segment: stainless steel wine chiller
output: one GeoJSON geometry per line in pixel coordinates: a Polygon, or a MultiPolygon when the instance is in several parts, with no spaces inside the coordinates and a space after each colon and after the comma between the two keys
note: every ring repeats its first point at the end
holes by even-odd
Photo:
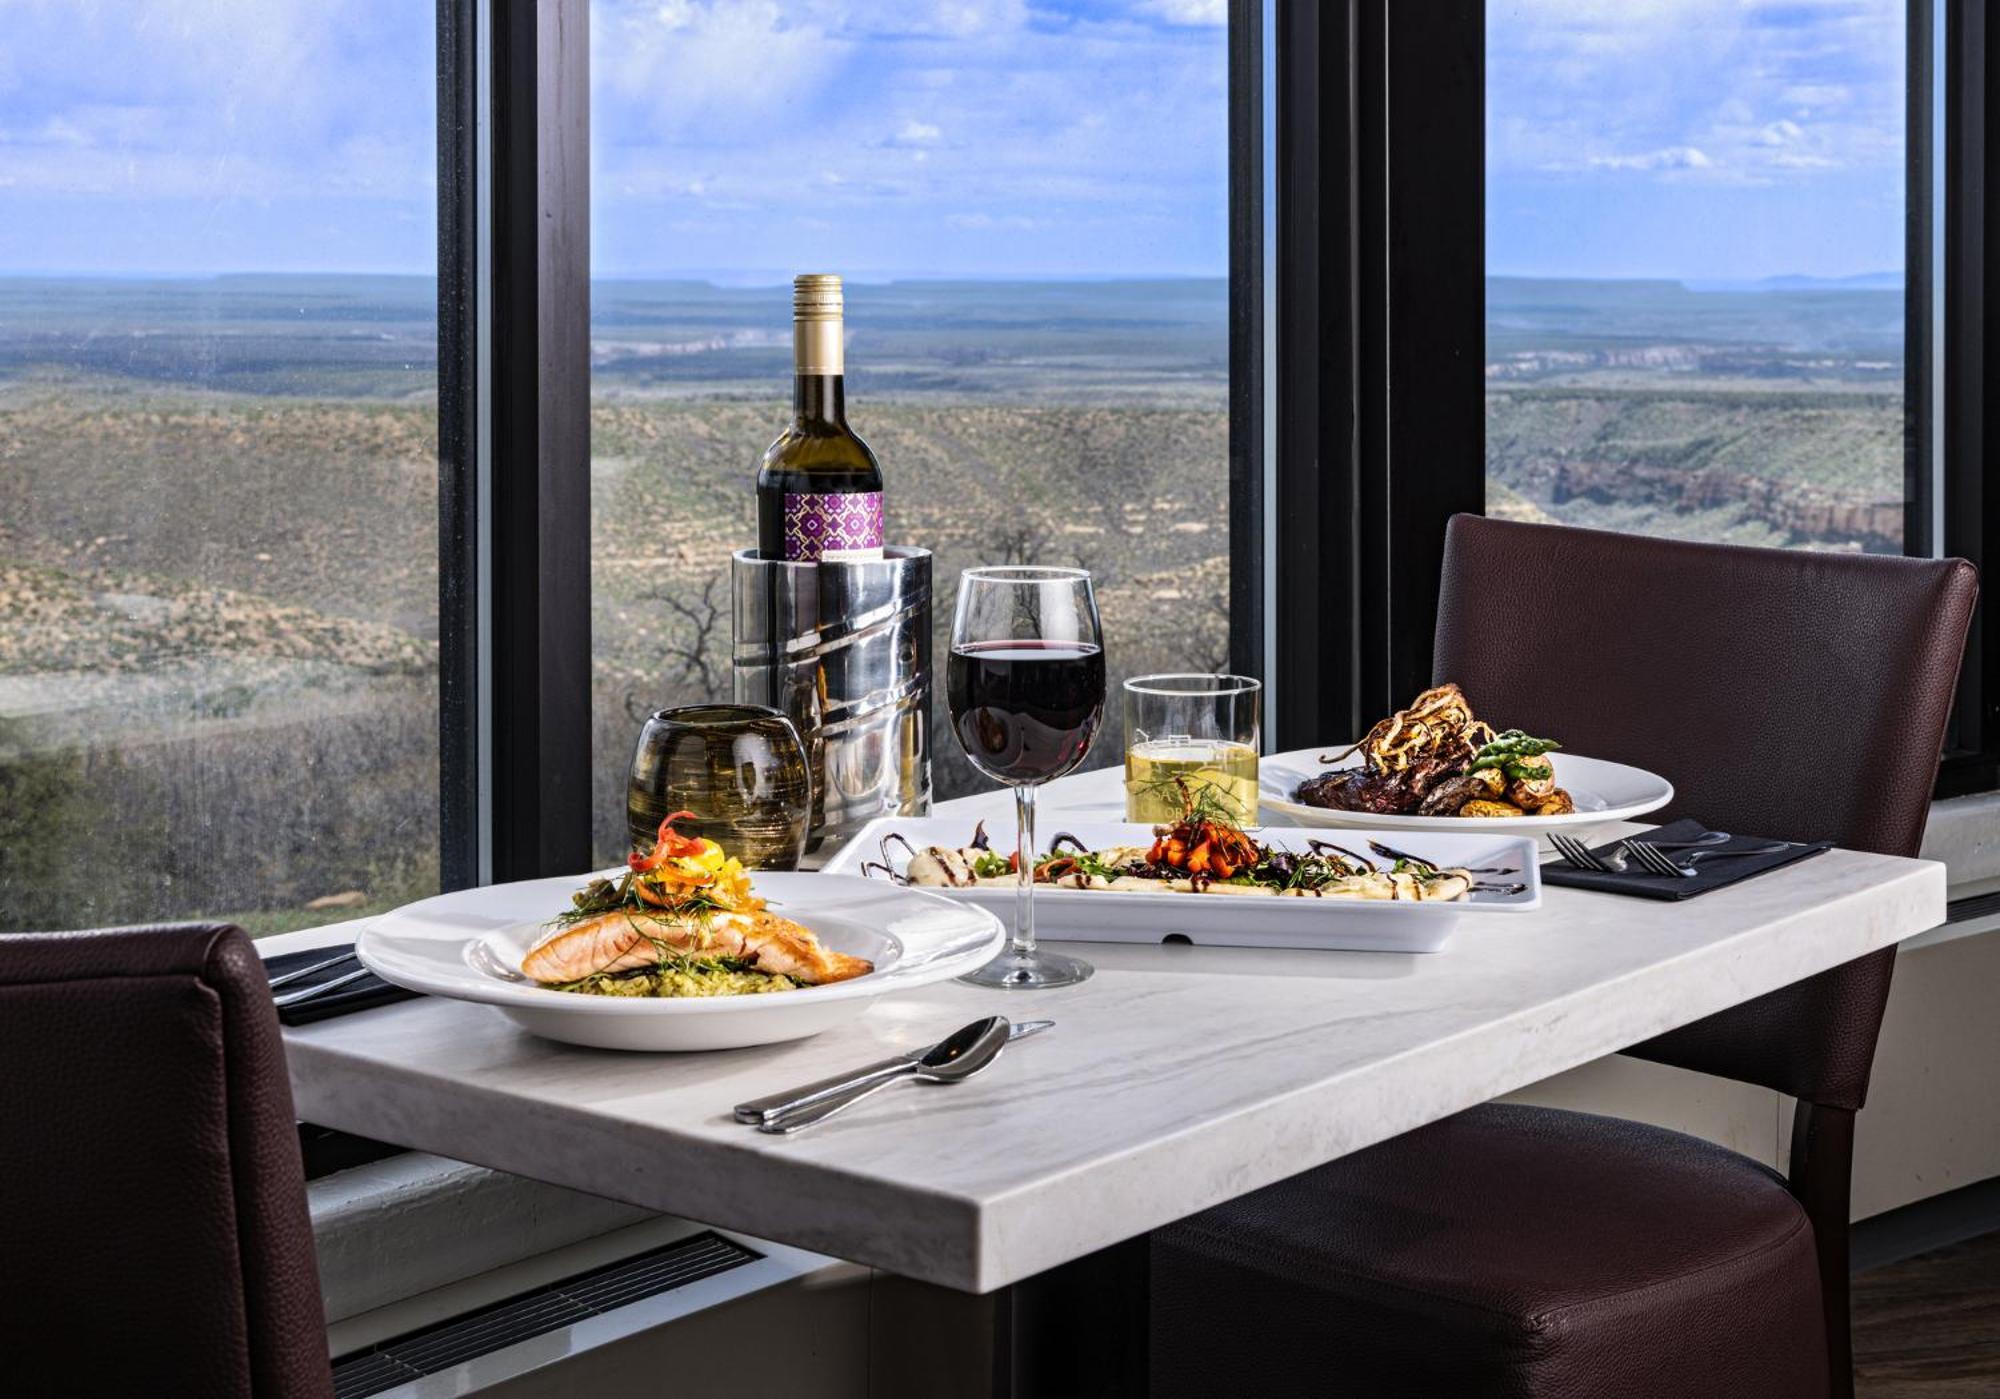
{"type": "Polygon", "coordinates": [[[732,571],[734,696],[738,702],[770,705],[790,715],[804,740],[814,781],[810,846],[884,814],[925,814],[931,801],[932,555],[927,549],[889,546],[880,562],[792,563],[761,558],[754,549],[735,552],[732,571]]]}

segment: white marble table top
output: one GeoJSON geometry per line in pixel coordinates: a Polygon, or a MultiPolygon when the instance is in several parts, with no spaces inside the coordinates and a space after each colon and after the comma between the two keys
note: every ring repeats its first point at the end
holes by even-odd
{"type": "MultiPolygon", "coordinates": [[[[1099,968],[1087,984],[1044,993],[1002,993],[952,983],[885,998],[853,1024],[801,1043],[687,1056],[614,1054],[537,1041],[486,1007],[424,999],[286,1031],[298,1113],[312,1121],[974,1291],[1000,1287],[1919,933],[1944,919],[1946,871],[1936,863],[1836,851],[1681,905],[1549,888],[1539,912],[1464,926],[1445,952],[1429,955],[1066,944],[1099,968]],[[1055,1030],[1014,1047],[988,1072],[953,1088],[899,1088],[820,1128],[789,1139],[759,1134],[731,1119],[734,1103],[927,1043],[974,1017],[1053,1018],[1055,1030]]],[[[1069,800],[1101,798],[1109,778],[1076,778],[1069,800]]],[[[1007,810],[1003,798],[967,802],[967,815],[1007,810]]],[[[1044,794],[1046,816],[1058,821],[1065,791],[1044,794]]]]}

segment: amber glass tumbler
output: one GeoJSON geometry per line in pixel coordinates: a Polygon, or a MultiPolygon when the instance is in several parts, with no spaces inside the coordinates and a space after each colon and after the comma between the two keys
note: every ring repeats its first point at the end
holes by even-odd
{"type": "Polygon", "coordinates": [[[748,868],[795,869],[804,853],[812,804],[809,768],[798,731],[781,711],[760,706],[707,704],[664,709],[647,719],[636,746],[628,784],[628,827],[635,852],[650,852],[662,818],[682,809],[694,813],[675,827],[683,833],[713,839],[748,868]]]}

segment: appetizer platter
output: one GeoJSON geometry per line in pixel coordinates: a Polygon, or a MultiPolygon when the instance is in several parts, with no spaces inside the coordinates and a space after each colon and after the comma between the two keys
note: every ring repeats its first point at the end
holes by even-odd
{"type": "Polygon", "coordinates": [[[387,981],[421,992],[495,1006],[527,1030],[548,1038],[609,1049],[676,1050],[729,1048],[803,1038],[857,1014],[879,995],[952,977],[989,961],[1005,939],[996,916],[919,889],[820,874],[758,872],[755,879],[715,843],[674,832],[679,813],[663,822],[652,851],[634,854],[622,870],[465,890],[414,903],[375,920],[356,940],[359,961],[387,981]]]}
{"type": "MultiPolygon", "coordinates": [[[[1539,880],[1532,840],[1485,830],[1427,837],[1416,850],[1391,846],[1392,834],[1358,832],[1336,844],[1312,829],[1239,827],[1200,799],[1188,799],[1180,822],[1157,826],[1091,820],[1057,832],[1038,850],[1034,868],[1038,934],[1048,940],[1190,942],[1207,945],[1402,951],[1438,951],[1466,915],[1524,911],[1539,906],[1539,880]]],[[[884,818],[872,822],[826,864],[828,873],[861,874],[886,886],[939,892],[1000,914],[1010,913],[1019,884],[1016,858],[962,818],[884,818]]]]}
{"type": "Polygon", "coordinates": [[[1440,831],[1460,830],[1474,823],[1501,831],[1534,834],[1631,819],[1671,802],[1674,788],[1664,778],[1637,768],[1565,752],[1560,741],[1511,729],[1499,731],[1477,716],[1457,685],[1447,683],[1423,692],[1408,707],[1377,722],[1359,742],[1345,749],[1306,751],[1265,757],[1260,767],[1260,806],[1302,826],[1440,831]]]}

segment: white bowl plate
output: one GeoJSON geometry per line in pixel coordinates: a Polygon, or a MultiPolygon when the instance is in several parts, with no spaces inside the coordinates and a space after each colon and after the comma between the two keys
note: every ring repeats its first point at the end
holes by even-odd
{"type": "Polygon", "coordinates": [[[754,886],[775,911],[811,929],[828,948],[874,961],[874,972],[842,982],[778,993],[708,998],[618,998],[548,990],[519,972],[522,956],[591,876],[559,877],[465,890],[414,903],[380,917],[360,933],[356,947],[358,960],[388,982],[428,994],[493,1005],[525,1029],[546,1038],[602,1048],[660,1051],[734,1048],[805,1038],[854,1017],[878,996],[955,977],[990,961],[1005,942],[1004,928],[992,913],[932,894],[875,880],[817,874],[756,872],[754,886]]]}
{"type": "MultiPolygon", "coordinates": [[[[1533,839],[1485,829],[1483,823],[1467,822],[1451,834],[1425,834],[1421,840],[1408,840],[1406,832],[1374,831],[1375,835],[1410,854],[1450,866],[1504,869],[1514,873],[1479,876],[1492,882],[1526,884],[1519,894],[1480,892],[1463,901],[1416,902],[1294,898],[1164,892],[1089,891],[1039,885],[1034,893],[1038,937],[1053,941],[1143,942],[1186,941],[1202,945],[1415,952],[1438,951],[1466,916],[1529,911],[1540,904],[1539,872],[1533,839]]],[[[827,872],[857,873],[864,861],[880,861],[884,836],[898,832],[919,850],[927,846],[960,847],[972,838],[974,820],[963,817],[883,817],[869,823],[825,865],[827,872]]],[[[1151,843],[1152,826],[1082,819],[1057,808],[1040,813],[1041,850],[1061,831],[1072,833],[1092,849],[1151,843]]],[[[938,891],[1012,921],[1016,893],[1011,884],[938,891]]],[[[1259,841],[1303,853],[1321,830],[1263,827],[1254,832],[1259,841]]],[[[1338,843],[1365,857],[1369,831],[1344,832],[1338,843]]],[[[988,829],[997,850],[1007,853],[1012,833],[989,821],[988,829]]],[[[891,842],[887,862],[900,874],[909,855],[891,842]]]]}
{"type": "Polygon", "coordinates": [[[1630,820],[1664,806],[1674,798],[1674,788],[1665,778],[1633,766],[1561,752],[1554,754],[1556,784],[1570,793],[1578,810],[1566,815],[1477,818],[1450,816],[1385,815],[1317,807],[1296,801],[1293,796],[1302,782],[1329,770],[1359,767],[1361,756],[1353,753],[1336,764],[1320,764],[1316,756],[1329,750],[1324,747],[1263,756],[1259,766],[1259,808],[1263,820],[1283,820],[1300,827],[1359,829],[1407,833],[1414,831],[1463,833],[1469,828],[1513,834],[1572,833],[1617,821],[1630,820]]]}

